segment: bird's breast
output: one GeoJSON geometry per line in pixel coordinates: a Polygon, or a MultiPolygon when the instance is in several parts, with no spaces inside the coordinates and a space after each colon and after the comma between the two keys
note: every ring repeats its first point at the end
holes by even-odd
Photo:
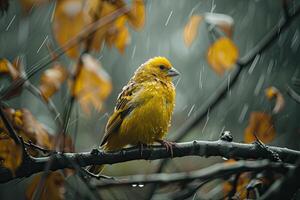
{"type": "Polygon", "coordinates": [[[144,91],[150,97],[147,99],[126,117],[127,118],[123,121],[121,130],[123,135],[131,141],[127,142],[133,145],[142,142],[140,143],[151,144],[156,140],[161,139],[164,137],[168,130],[171,118],[173,112],[174,104],[175,93],[172,88],[168,89],[158,86],[153,87],[149,87],[144,91]]]}

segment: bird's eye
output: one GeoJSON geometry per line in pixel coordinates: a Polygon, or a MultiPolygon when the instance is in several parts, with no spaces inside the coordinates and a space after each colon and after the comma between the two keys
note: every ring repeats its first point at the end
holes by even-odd
{"type": "Polygon", "coordinates": [[[159,67],[162,71],[163,70],[166,68],[164,65],[160,65],[159,67]]]}

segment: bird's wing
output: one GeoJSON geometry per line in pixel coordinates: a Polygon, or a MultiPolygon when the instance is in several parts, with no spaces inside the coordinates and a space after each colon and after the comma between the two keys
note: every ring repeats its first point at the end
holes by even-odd
{"type": "Polygon", "coordinates": [[[110,117],[106,126],[106,130],[102,140],[101,142],[101,146],[103,146],[107,141],[111,134],[117,132],[117,131],[122,123],[124,118],[133,111],[136,106],[137,106],[137,102],[136,101],[132,101],[134,97],[134,95],[140,88],[139,84],[134,83],[136,82],[132,82],[130,83],[124,87],[121,93],[119,94],[113,115],[110,117]]]}

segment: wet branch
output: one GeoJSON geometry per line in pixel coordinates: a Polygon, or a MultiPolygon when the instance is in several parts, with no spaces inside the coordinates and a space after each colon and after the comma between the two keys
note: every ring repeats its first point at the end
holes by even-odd
{"type": "MultiPolygon", "coordinates": [[[[48,170],[55,170],[67,168],[75,168],[71,163],[76,163],[81,167],[97,164],[112,164],[135,160],[155,160],[159,159],[170,158],[170,152],[166,150],[164,146],[156,145],[152,145],[154,146],[144,147],[142,151],[139,147],[126,148],[120,151],[107,153],[95,149],[91,152],[71,153],[57,153],[47,157],[34,158],[30,157],[24,160],[23,163],[17,171],[14,178],[8,169],[0,168],[0,183],[4,183],[16,178],[26,177],[39,172],[44,171],[45,167],[51,158],[52,165],[48,170]]],[[[198,156],[204,157],[217,156],[235,159],[273,159],[269,152],[262,148],[256,143],[248,144],[229,142],[222,140],[218,140],[216,141],[195,141],[175,144],[177,145],[173,147],[173,157],[198,156]]],[[[281,160],[286,163],[295,163],[300,157],[300,151],[296,151],[290,149],[271,146],[268,146],[269,149],[277,153],[281,160]]]]}
{"type": "Polygon", "coordinates": [[[194,171],[174,173],[161,173],[145,175],[136,175],[119,177],[115,180],[105,180],[95,184],[97,188],[101,189],[114,186],[118,186],[138,184],[148,184],[150,183],[165,184],[163,185],[170,184],[177,182],[190,182],[195,180],[202,181],[207,181],[239,173],[252,171],[253,172],[259,172],[265,170],[271,170],[282,173],[286,173],[291,169],[295,169],[295,167],[289,164],[271,162],[267,160],[259,160],[255,161],[239,161],[235,163],[230,164],[226,163],[219,163],[214,165],[207,168],[202,169],[194,171]]]}

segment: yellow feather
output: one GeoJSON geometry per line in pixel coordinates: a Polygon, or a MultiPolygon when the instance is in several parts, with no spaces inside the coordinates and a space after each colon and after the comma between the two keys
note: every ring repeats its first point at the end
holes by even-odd
{"type": "MultiPolygon", "coordinates": [[[[145,144],[151,144],[164,138],[168,132],[175,103],[175,89],[172,80],[172,76],[169,75],[170,70],[175,70],[167,59],[163,57],[155,57],[142,64],[136,71],[134,75],[118,97],[117,104],[114,112],[108,121],[104,138],[102,144],[102,148],[106,151],[110,151],[119,150],[127,145],[136,145],[140,143],[145,144]]],[[[98,170],[90,170],[94,173],[100,173],[103,167],[92,167],[98,170]]]]}

